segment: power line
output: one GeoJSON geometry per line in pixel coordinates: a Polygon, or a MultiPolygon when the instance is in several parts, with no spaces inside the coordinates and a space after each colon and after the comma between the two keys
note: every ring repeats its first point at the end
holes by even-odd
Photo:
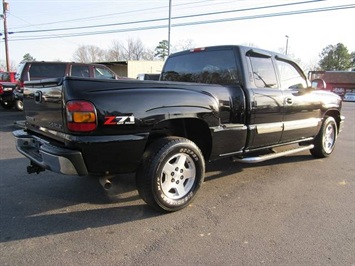
{"type": "MultiPolygon", "coordinates": [[[[75,19],[65,20],[53,22],[46,23],[46,25],[59,24],[70,22],[80,21],[81,22],[86,20],[90,20],[94,19],[103,18],[107,19],[108,17],[133,13],[146,12],[152,10],[162,9],[166,9],[168,7],[166,6],[161,6],[157,7],[151,8],[138,9],[129,11],[119,12],[102,15],[86,17],[79,18],[75,19]]],[[[186,7],[188,5],[192,5],[200,3],[202,3],[210,1],[211,0],[205,0],[201,1],[198,1],[174,5],[174,7],[182,6],[186,7]]],[[[27,27],[38,26],[43,26],[43,24],[31,24],[27,27]]],[[[9,13],[11,15],[27,23],[27,22],[22,19],[17,17],[13,14],[9,13]]],[[[21,26],[22,29],[25,26],[21,26]]],[[[102,26],[106,26],[104,25],[99,25],[102,26]]]]}
{"type": "MultiPolygon", "coordinates": [[[[177,27],[190,26],[204,24],[218,23],[235,21],[242,20],[256,19],[274,17],[294,15],[309,13],[322,12],[339,10],[355,8],[355,4],[348,5],[344,5],[327,7],[301,10],[281,12],[275,13],[271,13],[259,15],[253,15],[247,16],[217,19],[205,20],[192,22],[178,23],[172,25],[172,27],[177,27]]],[[[17,39],[13,39],[10,41],[33,40],[46,39],[61,38],[76,37],[92,35],[97,35],[114,33],[123,32],[136,31],[151,30],[163,28],[167,28],[165,24],[163,25],[147,26],[109,30],[89,32],[84,33],[82,32],[78,33],[74,33],[56,34],[56,36],[51,35],[31,36],[26,37],[26,36],[17,39]]],[[[197,15],[191,15],[194,16],[202,16],[202,13],[197,15]]],[[[156,19],[159,20],[167,20],[165,19],[156,19]]],[[[186,18],[190,16],[182,16],[186,18]]],[[[183,18],[181,17],[175,17],[178,18],[183,18]]]]}
{"type": "MultiPolygon", "coordinates": [[[[206,16],[217,15],[227,14],[239,12],[251,11],[258,10],[275,8],[291,6],[298,5],[313,3],[327,0],[310,0],[308,1],[296,2],[283,4],[263,6],[257,7],[248,8],[222,11],[205,13],[199,14],[180,16],[172,17],[173,20],[206,16]]],[[[105,27],[118,26],[135,24],[165,21],[169,19],[165,17],[166,18],[150,19],[148,20],[132,21],[117,23],[106,24],[75,27],[58,28],[52,29],[38,30],[18,31],[12,32],[17,34],[46,32],[57,31],[75,30],[79,29],[100,28],[105,27]]]]}

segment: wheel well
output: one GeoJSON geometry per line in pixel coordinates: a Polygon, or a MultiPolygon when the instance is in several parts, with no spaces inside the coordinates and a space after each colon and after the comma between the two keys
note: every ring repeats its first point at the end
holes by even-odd
{"type": "Polygon", "coordinates": [[[149,136],[147,145],[151,144],[156,139],[168,136],[178,136],[186,138],[194,142],[198,146],[206,160],[210,157],[212,144],[212,140],[209,128],[207,124],[203,121],[199,119],[195,118],[186,118],[184,119],[177,119],[167,120],[155,125],[151,131],[149,136]]]}
{"type": "Polygon", "coordinates": [[[329,111],[324,115],[326,116],[330,116],[334,118],[336,122],[337,126],[337,128],[338,132],[336,133],[339,133],[340,125],[340,115],[339,111],[335,110],[331,110],[329,111]]]}

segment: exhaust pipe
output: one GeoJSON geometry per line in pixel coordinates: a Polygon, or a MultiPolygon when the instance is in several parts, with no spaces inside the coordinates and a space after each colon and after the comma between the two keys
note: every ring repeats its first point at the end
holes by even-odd
{"type": "Polygon", "coordinates": [[[108,177],[103,177],[99,179],[99,181],[102,187],[107,191],[109,191],[112,187],[113,185],[111,181],[108,177]]]}

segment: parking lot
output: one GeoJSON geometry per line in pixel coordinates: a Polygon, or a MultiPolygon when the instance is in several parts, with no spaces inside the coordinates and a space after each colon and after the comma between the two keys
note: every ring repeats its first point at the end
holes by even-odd
{"type": "Polygon", "coordinates": [[[0,109],[0,265],[194,265],[355,265],[355,103],[345,102],[342,113],[346,116],[345,127],[338,139],[334,153],[328,159],[313,159],[309,151],[253,165],[239,164],[226,159],[208,164],[205,181],[194,202],[187,208],[176,213],[162,214],[150,209],[137,195],[133,175],[119,176],[115,181],[115,192],[105,193],[96,178],[88,177],[64,176],[47,171],[39,174],[28,175],[25,169],[29,161],[16,151],[12,132],[17,126],[13,123],[24,119],[24,112],[0,109]]]}

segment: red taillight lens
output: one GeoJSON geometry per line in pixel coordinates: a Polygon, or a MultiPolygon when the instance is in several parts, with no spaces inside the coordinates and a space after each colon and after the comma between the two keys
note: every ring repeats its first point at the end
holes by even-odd
{"type": "Polygon", "coordinates": [[[0,94],[3,94],[4,92],[3,86],[0,84],[0,94]]]}
{"type": "Polygon", "coordinates": [[[94,106],[91,102],[83,101],[70,101],[66,103],[67,126],[70,131],[79,132],[86,132],[95,130],[97,126],[96,121],[97,121],[96,116],[96,110],[94,106]]]}

